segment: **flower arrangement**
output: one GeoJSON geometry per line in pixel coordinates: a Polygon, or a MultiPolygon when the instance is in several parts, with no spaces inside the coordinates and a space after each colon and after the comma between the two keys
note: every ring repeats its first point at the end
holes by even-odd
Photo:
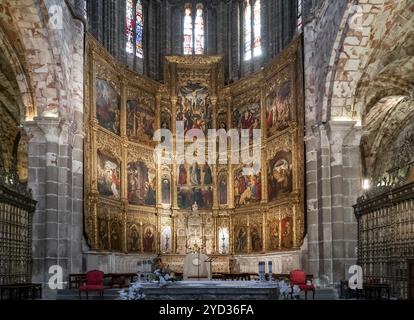
{"type": "Polygon", "coordinates": [[[282,280],[277,283],[281,297],[282,295],[284,299],[288,299],[290,294],[292,294],[292,297],[296,297],[294,298],[297,299],[300,293],[300,288],[296,285],[294,285],[292,289],[288,283],[285,282],[285,280],[282,280]]]}
{"type": "Polygon", "coordinates": [[[129,288],[119,291],[121,300],[142,300],[146,298],[146,296],[144,292],[143,283],[148,282],[156,282],[159,286],[163,288],[175,281],[174,276],[174,272],[170,271],[169,265],[165,266],[161,261],[155,261],[158,263],[154,263],[155,271],[152,273],[148,274],[145,278],[139,276],[137,281],[130,284],[129,288]],[[146,279],[143,281],[141,280],[146,279]]]}
{"type": "Polygon", "coordinates": [[[138,281],[131,283],[128,289],[124,289],[120,291],[119,290],[121,300],[144,300],[146,296],[145,295],[143,291],[142,283],[138,281]]]}

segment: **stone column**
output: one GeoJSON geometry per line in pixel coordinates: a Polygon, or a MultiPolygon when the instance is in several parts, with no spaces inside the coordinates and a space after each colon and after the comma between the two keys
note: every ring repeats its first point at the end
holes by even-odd
{"type": "Polygon", "coordinates": [[[325,125],[314,126],[308,134],[306,140],[307,209],[308,247],[307,271],[317,276],[325,278],[332,284],[347,278],[347,268],[356,262],[357,227],[352,208],[361,189],[360,172],[360,157],[359,146],[361,133],[360,128],[355,126],[355,122],[349,121],[344,122],[332,121],[325,125]]]}
{"type": "Polygon", "coordinates": [[[56,118],[43,118],[37,117],[32,121],[24,123],[25,128],[31,138],[29,142],[29,179],[28,184],[33,193],[34,198],[38,203],[33,219],[33,265],[32,278],[34,283],[43,283],[46,297],[52,297],[56,292],[48,289],[47,284],[52,274],[49,274],[49,268],[56,265],[62,269],[63,281],[66,281],[68,274],[81,271],[82,211],[83,191],[82,168],[82,154],[83,140],[81,134],[77,133],[69,122],[56,118]]]}

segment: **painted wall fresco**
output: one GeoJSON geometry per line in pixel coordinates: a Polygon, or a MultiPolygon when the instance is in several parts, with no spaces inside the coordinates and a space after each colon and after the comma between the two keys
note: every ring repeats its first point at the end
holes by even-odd
{"type": "Polygon", "coordinates": [[[119,136],[120,132],[120,127],[121,111],[120,105],[121,103],[120,96],[110,84],[106,81],[102,79],[96,78],[96,114],[99,125],[113,133],[119,136]]]}
{"type": "Polygon", "coordinates": [[[200,129],[207,133],[207,130],[212,128],[212,110],[209,93],[207,88],[194,83],[189,83],[188,85],[180,88],[179,91],[178,97],[177,116],[176,114],[177,121],[184,121],[184,128],[185,132],[191,129],[200,129]]]}
{"type": "Polygon", "coordinates": [[[98,190],[100,195],[117,199],[121,198],[120,197],[120,187],[121,183],[120,178],[120,165],[118,161],[113,157],[98,150],[97,180],[98,184],[98,190]]]}
{"type": "Polygon", "coordinates": [[[279,199],[283,196],[288,194],[292,192],[292,153],[290,152],[280,151],[282,152],[277,153],[275,157],[268,164],[268,202],[273,201],[279,199]]]}
{"type": "Polygon", "coordinates": [[[289,123],[292,119],[292,81],[286,81],[279,86],[275,87],[270,94],[267,99],[266,108],[267,108],[266,113],[267,137],[273,136],[276,132],[281,131],[289,127],[289,123]]]}
{"type": "Polygon", "coordinates": [[[135,100],[127,100],[127,134],[129,139],[133,141],[152,141],[156,125],[155,120],[155,114],[153,109],[140,104],[135,100]]]}
{"type": "Polygon", "coordinates": [[[144,162],[139,161],[128,163],[128,200],[130,204],[150,206],[155,206],[156,202],[156,173],[154,169],[150,170],[144,162]]]}

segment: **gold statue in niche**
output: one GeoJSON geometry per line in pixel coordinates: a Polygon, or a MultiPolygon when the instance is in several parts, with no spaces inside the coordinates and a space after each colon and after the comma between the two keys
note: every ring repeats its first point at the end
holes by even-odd
{"type": "MultiPolygon", "coordinates": [[[[188,236],[186,227],[179,223],[180,215],[193,215],[192,208],[196,205],[198,214],[213,214],[217,221],[205,227],[204,242],[212,253],[219,253],[219,243],[227,248],[222,253],[250,254],[295,249],[301,244],[303,233],[303,138],[302,125],[301,88],[296,87],[300,81],[292,81],[296,76],[298,64],[295,60],[295,50],[301,50],[297,42],[294,48],[277,59],[264,70],[241,81],[225,87],[222,81],[222,61],[220,57],[193,56],[183,57],[167,57],[165,84],[157,83],[139,75],[132,75],[112,63],[110,68],[102,60],[110,59],[94,45],[94,57],[98,56],[94,73],[87,83],[88,100],[99,96],[101,101],[90,101],[91,110],[85,112],[87,137],[85,183],[86,210],[88,227],[88,236],[96,240],[95,247],[101,250],[174,254],[185,254],[185,245],[188,236]],[[150,135],[158,128],[175,129],[177,120],[183,121],[185,130],[200,129],[205,132],[209,129],[259,129],[266,130],[261,148],[267,152],[262,158],[261,172],[245,176],[241,174],[242,165],[210,163],[153,163],[151,157],[140,160],[145,153],[152,153],[154,145],[148,143],[150,135]],[[119,135],[112,134],[119,123],[105,123],[106,112],[117,112],[117,95],[120,99],[119,135]],[[291,216],[285,221],[286,215],[267,216],[268,209],[278,213],[282,202],[288,202],[291,216]],[[98,207],[103,203],[112,208],[110,216],[94,218],[98,207]],[[240,214],[247,219],[243,225],[236,226],[232,224],[240,214]],[[227,229],[223,240],[218,238],[219,227],[227,229]],[[105,79],[106,84],[97,86],[98,79],[105,79]],[[130,221],[135,221],[137,228],[131,229],[130,221]],[[112,225],[115,218],[119,219],[120,225],[112,225]],[[167,224],[161,219],[166,216],[170,219],[167,224]],[[109,95],[110,99],[106,102],[101,99],[109,95]],[[105,89],[102,94],[93,90],[105,89]],[[268,227],[262,221],[271,221],[268,227]],[[284,154],[273,150],[284,150],[284,154]],[[111,70],[115,66],[117,73],[111,70]]],[[[225,157],[231,160],[230,143],[225,157]]]]}

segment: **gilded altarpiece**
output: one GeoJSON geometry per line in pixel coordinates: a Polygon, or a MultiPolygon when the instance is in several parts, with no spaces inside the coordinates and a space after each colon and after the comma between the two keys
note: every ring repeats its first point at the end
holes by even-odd
{"type": "MultiPolygon", "coordinates": [[[[94,40],[88,36],[85,72],[85,229],[91,250],[106,252],[143,253],[162,254],[164,261],[178,271],[182,268],[183,256],[196,246],[216,259],[213,263],[213,269],[218,272],[228,271],[228,259],[231,254],[252,254],[296,250],[302,245],[304,234],[304,210],[303,96],[300,40],[296,41],[283,53],[261,71],[229,86],[224,86],[222,56],[166,56],[165,77],[163,85],[123,68],[94,40]],[[171,130],[176,143],[177,121],[183,122],[184,132],[197,128],[206,133],[211,129],[261,130],[261,164],[259,172],[243,175],[243,164],[232,164],[230,146],[213,163],[199,162],[188,163],[175,161],[176,144],[173,143],[172,155],[164,154],[160,162],[156,163],[152,153],[159,142],[153,141],[152,136],[159,128],[171,130]]],[[[209,151],[206,144],[205,153],[207,160],[209,151]]],[[[186,141],[185,148],[191,143],[186,141]]]]}

